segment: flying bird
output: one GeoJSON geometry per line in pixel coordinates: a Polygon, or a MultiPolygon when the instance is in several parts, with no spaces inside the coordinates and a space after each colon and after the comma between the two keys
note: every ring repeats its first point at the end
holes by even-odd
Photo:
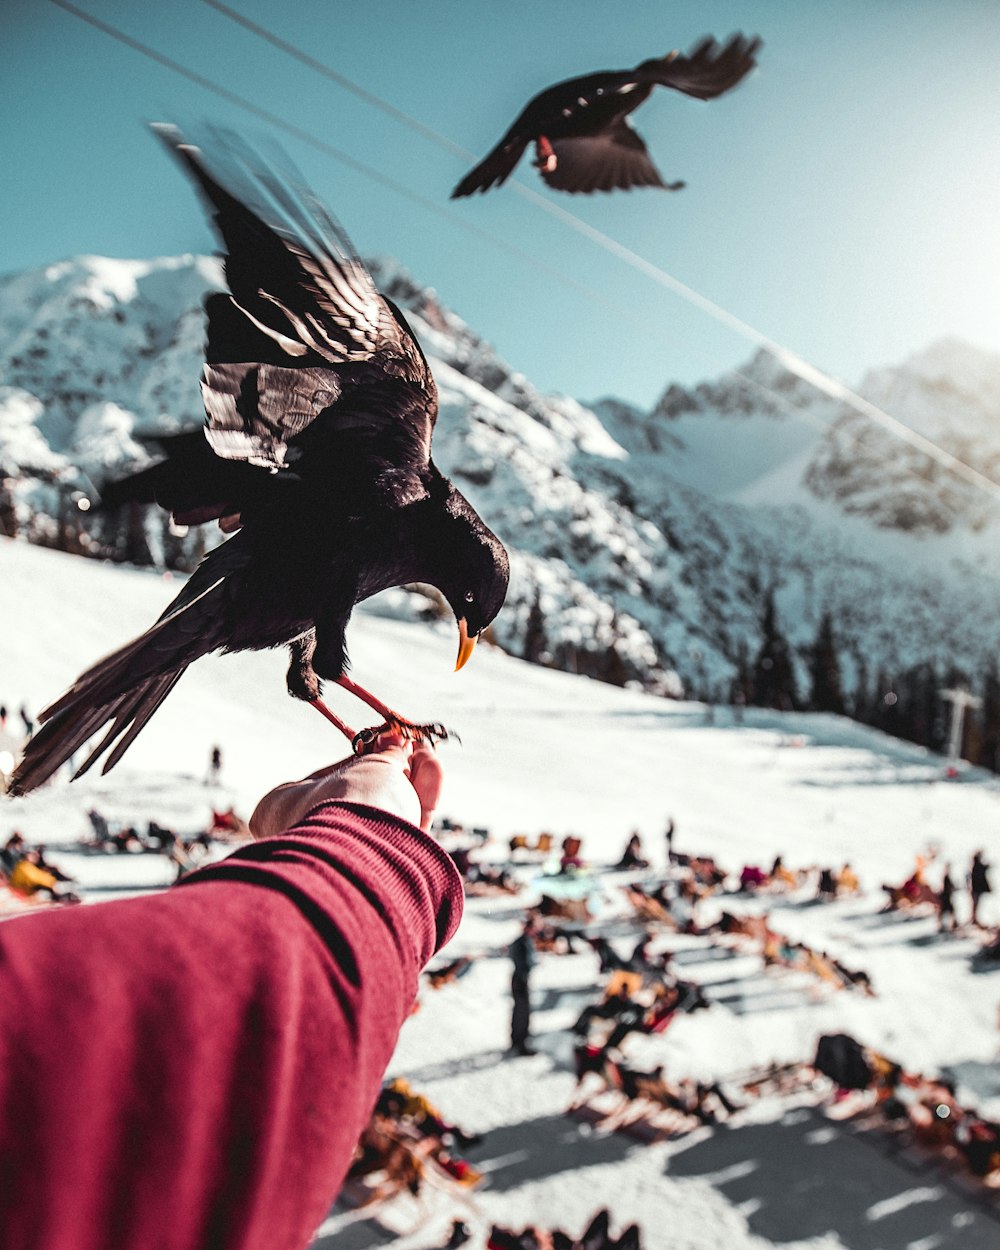
{"type": "Polygon", "coordinates": [[[24,795],[44,782],[97,731],[107,728],[76,777],[110,749],[104,771],[115,765],[193,660],[213,651],[259,650],[290,643],[289,694],[314,704],[349,736],[354,732],[321,702],[322,680],[340,683],[407,735],[443,737],[441,726],[412,726],[347,676],[346,627],[355,604],[387,588],[418,581],[439,589],[459,624],[458,669],[504,602],[508,581],[508,553],[459,491],[433,464],[430,442],[438,408],[436,385],[417,340],[399,308],[380,292],[343,230],[296,175],[278,177],[233,135],[214,132],[212,163],[171,127],[154,128],[201,190],[222,241],[228,291],[206,297],[207,341],[201,387],[207,419],[203,429],[162,441],[164,460],[104,491],[104,504],[155,500],[181,525],[216,520],[233,535],[204,558],[177,597],[147,631],[88,670],[47,710],[12,779],[11,793],[24,795]]]}
{"type": "Polygon", "coordinates": [[[684,182],[665,183],[650,158],[645,143],[627,118],[648,97],[657,84],[702,100],[714,99],[732,89],[754,68],[762,40],[735,34],[723,47],[712,37],[700,41],[687,56],[674,51],[662,58],[646,60],[632,70],[599,72],[559,83],[536,95],[525,107],[497,145],[455,188],[450,198],[461,198],[502,184],[511,174],[528,145],[534,141],[536,156],[534,164],[549,187],[562,191],[587,193],[653,185],[670,191],[682,189],[684,182]]]}

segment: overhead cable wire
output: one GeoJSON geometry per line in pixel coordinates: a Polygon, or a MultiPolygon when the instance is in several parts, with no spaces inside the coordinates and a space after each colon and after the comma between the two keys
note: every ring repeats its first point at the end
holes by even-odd
{"type": "MultiPolygon", "coordinates": [[[[541,259],[458,215],[304,129],[180,63],[66,0],[50,0],[53,4],[86,22],[98,30],[149,59],[283,131],[435,214],[453,225],[514,256],[583,296],[593,303],[643,327],[648,324],[635,311],[618,303],[541,259]]],[[[783,410],[821,428],[826,428],[825,423],[813,414],[797,409],[787,398],[737,368],[731,373],[752,388],[768,396],[783,410]]],[[[351,84],[362,97],[418,131],[462,155],[471,158],[469,153],[370,93],[351,84]]],[[[293,47],[213,0],[204,0],[212,7],[238,20],[250,30],[285,50],[293,47]]],[[[308,64],[314,64],[314,58],[294,48],[294,55],[308,64]]],[[[331,70],[325,75],[343,85],[349,82],[331,70]]]]}
{"type": "MultiPolygon", "coordinates": [[[[66,0],[50,0],[53,4],[79,18],[125,46],[290,135],[478,238],[518,258],[601,307],[644,328],[648,323],[632,309],[618,303],[538,257],[465,219],[302,128],[180,63],[66,0]]],[[[814,414],[799,408],[777,391],[738,369],[729,372],[751,388],[767,396],[782,410],[819,428],[826,429],[826,423],[814,414]]],[[[361,96],[434,140],[471,159],[470,154],[365,90],[357,88],[361,96]]],[[[241,19],[241,23],[279,47],[289,50],[293,47],[265,32],[254,23],[241,19]]],[[[239,15],[213,0],[204,2],[237,19],[239,15]]],[[[295,48],[294,54],[305,63],[313,64],[315,59],[295,48]]],[[[342,77],[331,70],[326,76],[341,84],[342,77]]]]}
{"type": "MultiPolygon", "coordinates": [[[[391,118],[463,161],[474,161],[476,154],[372,92],[263,25],[254,21],[221,0],[202,0],[205,4],[264,41],[381,111],[391,118]]],[[[522,257],[529,259],[558,280],[585,295],[593,302],[647,329],[649,324],[633,310],[621,305],[550,265],[519,252],[522,257]]],[[[828,424],[815,414],[799,408],[786,397],[736,367],[729,372],[749,387],[768,397],[780,408],[814,426],[825,430],[828,424]]],[[[553,207],[534,190],[515,179],[509,184],[526,199],[548,211],[553,207]]],[[[505,242],[490,231],[480,235],[503,247],[505,242]]],[[[456,220],[449,212],[446,220],[456,220]]]]}
{"type": "MultiPolygon", "coordinates": [[[[840,400],[972,484],[1000,499],[1000,485],[805,360],[622,244],[514,178],[509,183],[513,190],[574,230],[760,346],[793,373],[831,397],[840,400]]],[[[68,0],[49,0],[55,5],[125,46],[255,116],[462,229],[502,249],[568,285],[587,298],[638,321],[634,314],[611,303],[597,292],[505,240],[481,228],[308,131],[166,55],[68,0]]],[[[203,0],[206,4],[308,65],[453,154],[474,160],[474,155],[416,119],[223,4],[218,0],[203,0]]],[[[794,406],[766,385],[737,370],[730,371],[748,384],[771,395],[783,409],[820,426],[823,421],[794,406]]]]}
{"type": "MultiPolygon", "coordinates": [[[[768,353],[785,369],[825,395],[848,406],[968,482],[1000,499],[1000,484],[867,399],[840,380],[809,362],[806,358],[772,338],[625,245],[513,177],[506,184],[522,198],[658,284],[666,288],[768,353]]],[[[466,160],[476,160],[475,154],[343,75],[291,43],[218,0],[202,0],[205,4],[369,103],[447,151],[466,160]]],[[[761,387],[760,382],[740,374],[750,384],[761,387]]]]}
{"type": "Polygon", "coordinates": [[[138,53],[260,119],[441,218],[451,225],[501,249],[574,289],[578,293],[606,307],[607,300],[593,289],[556,269],[542,259],[499,237],[373,167],[288,120],[160,52],[67,0],[50,0],[50,2],[138,53]]]}
{"type": "Polygon", "coordinates": [[[462,159],[472,159],[474,155],[442,134],[352,80],[267,28],[255,22],[220,0],[204,0],[205,4],[242,26],[253,34],[380,110],[407,127],[462,159]]]}

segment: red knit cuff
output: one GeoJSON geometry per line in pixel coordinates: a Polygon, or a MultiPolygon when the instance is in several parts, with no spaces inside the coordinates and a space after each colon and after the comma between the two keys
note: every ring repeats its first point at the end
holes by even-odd
{"type": "Polygon", "coordinates": [[[331,886],[349,884],[376,907],[394,933],[416,939],[416,956],[422,965],[452,937],[461,919],[464,897],[462,882],[453,861],[433,839],[408,822],[382,810],[362,804],[336,802],[319,804],[287,832],[242,846],[225,859],[189,874],[177,886],[234,878],[280,889],[283,882],[293,882],[320,906],[335,906],[331,886]],[[252,879],[247,874],[253,864],[252,879]]]}

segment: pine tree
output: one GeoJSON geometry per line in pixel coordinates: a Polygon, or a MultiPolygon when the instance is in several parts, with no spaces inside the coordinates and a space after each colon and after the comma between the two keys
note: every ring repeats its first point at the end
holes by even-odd
{"type": "Polygon", "coordinates": [[[137,503],[127,503],[126,508],[126,520],[124,558],[128,563],[140,566],[152,563],[152,558],[145,532],[145,519],[146,507],[137,503]]]}
{"type": "Polygon", "coordinates": [[[1000,772],[1000,676],[995,659],[991,658],[983,680],[981,695],[983,702],[977,717],[980,739],[976,755],[972,761],[996,772],[1000,772]]]}
{"type": "Polygon", "coordinates": [[[600,680],[619,687],[624,687],[630,676],[629,667],[622,657],[616,646],[612,644],[605,653],[604,661],[601,665],[597,674],[600,680]]]}
{"type": "Polygon", "coordinates": [[[873,720],[873,708],[875,699],[870,688],[870,679],[867,661],[861,654],[856,660],[856,676],[851,703],[851,714],[854,719],[866,724],[871,724],[873,720]]]}
{"type": "Polygon", "coordinates": [[[540,593],[537,589],[528,614],[525,629],[525,634],[522,654],[524,659],[533,663],[539,663],[546,649],[545,619],[540,605],[540,593]]]}
{"type": "Polygon", "coordinates": [[[812,710],[843,714],[845,709],[839,659],[833,632],[832,616],[827,609],[822,615],[815,640],[810,650],[810,672],[811,682],[810,705],[812,710]]]}
{"type": "Polygon", "coordinates": [[[874,697],[870,723],[887,733],[896,736],[904,736],[901,731],[901,710],[897,684],[892,676],[885,669],[879,669],[876,676],[874,697]]]}
{"type": "Polygon", "coordinates": [[[942,685],[935,666],[928,661],[911,667],[900,675],[896,688],[898,694],[897,723],[889,732],[935,751],[943,751],[947,741],[947,722],[943,712],[939,691],[942,685]]]}
{"type": "Polygon", "coordinates": [[[748,645],[745,638],[740,638],[737,645],[735,660],[735,672],[730,687],[729,702],[741,707],[746,705],[750,700],[753,678],[748,645]]]}
{"type": "Polygon", "coordinates": [[[773,587],[766,594],[761,625],[762,639],[753,667],[753,689],[752,702],[759,706],[773,707],[784,710],[793,710],[798,704],[791,650],[778,625],[773,587]]]}
{"type": "Polygon", "coordinates": [[[0,535],[12,538],[18,537],[18,522],[16,508],[12,491],[15,479],[0,471],[0,535]]]}

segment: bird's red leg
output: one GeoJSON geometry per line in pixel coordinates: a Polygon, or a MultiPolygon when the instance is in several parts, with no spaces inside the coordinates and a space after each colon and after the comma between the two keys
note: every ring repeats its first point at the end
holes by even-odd
{"type": "Polygon", "coordinates": [[[308,701],[310,706],[314,707],[319,712],[353,743],[358,734],[344,721],[329,709],[322,699],[318,697],[308,701]]]}
{"type": "Polygon", "coordinates": [[[336,683],[358,698],[385,720],[403,720],[397,714],[380,700],[345,674],[336,679],[336,683]]]}
{"type": "Polygon", "coordinates": [[[335,679],[337,684],[361,700],[386,722],[375,730],[365,729],[353,737],[353,744],[356,752],[363,753],[366,746],[371,745],[383,731],[396,730],[405,738],[431,742],[447,739],[449,734],[442,724],[415,724],[400,716],[370,692],[344,674],[335,679]]]}
{"type": "Polygon", "coordinates": [[[553,172],[557,166],[557,157],[547,136],[541,135],[535,139],[536,158],[534,162],[535,167],[544,172],[549,173],[553,172]]]}

